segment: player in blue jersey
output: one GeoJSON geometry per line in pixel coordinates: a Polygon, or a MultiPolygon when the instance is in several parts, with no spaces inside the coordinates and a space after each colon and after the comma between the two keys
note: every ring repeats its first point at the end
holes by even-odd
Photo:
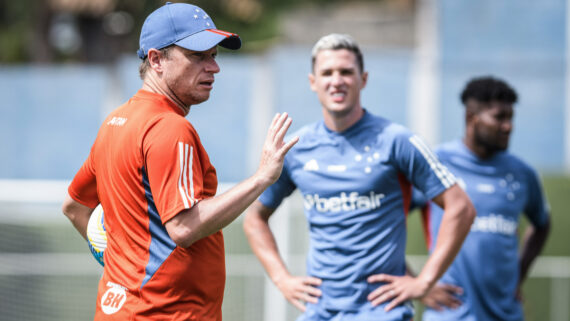
{"type": "MultiPolygon", "coordinates": [[[[504,81],[491,77],[481,77],[470,80],[461,95],[461,100],[465,106],[465,116],[466,126],[464,138],[444,144],[435,151],[439,159],[456,177],[461,187],[467,192],[476,208],[477,216],[459,254],[441,279],[441,286],[451,285],[462,289],[460,293],[442,292],[438,284],[423,300],[429,308],[424,314],[423,321],[438,320],[523,320],[523,312],[519,295],[520,288],[531,263],[542,249],[549,231],[549,210],[536,172],[524,162],[506,151],[513,126],[513,105],[517,100],[517,93],[504,81]],[[526,232],[520,257],[517,232],[521,213],[525,214],[531,225],[526,232]],[[439,291],[439,297],[434,294],[439,291]]],[[[430,249],[438,242],[438,233],[444,218],[441,207],[429,202],[424,222],[428,222],[428,240],[433,236],[430,249]]]]}
{"type": "Polygon", "coordinates": [[[364,71],[362,54],[358,46],[349,35],[331,34],[320,39],[312,50],[312,71],[309,75],[311,89],[316,92],[322,106],[323,120],[302,128],[297,134],[301,139],[286,157],[281,177],[248,210],[244,223],[244,229],[254,252],[261,261],[269,276],[289,302],[304,312],[299,320],[410,320],[414,314],[409,299],[421,297],[432,287],[452,261],[469,229],[475,214],[469,199],[446,168],[440,164],[423,141],[407,129],[384,118],[370,114],[361,106],[360,93],[366,84],[368,74],[364,71]],[[417,278],[405,276],[406,214],[411,198],[412,185],[423,191],[446,211],[435,251],[417,278]],[[289,273],[279,253],[268,220],[283,200],[297,188],[302,194],[310,236],[310,246],[307,258],[307,276],[294,276],[289,273]]]}

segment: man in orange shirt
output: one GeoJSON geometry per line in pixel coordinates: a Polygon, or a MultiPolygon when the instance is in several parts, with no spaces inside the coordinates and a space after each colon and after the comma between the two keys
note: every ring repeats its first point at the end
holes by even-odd
{"type": "Polygon", "coordinates": [[[108,241],[104,256],[105,264],[103,276],[99,282],[95,320],[220,320],[225,278],[224,244],[221,229],[230,223],[256,199],[264,189],[277,180],[282,169],[284,156],[296,142],[297,137],[285,144],[283,140],[292,120],[285,114],[275,116],[269,129],[258,169],[255,174],[220,196],[214,197],[217,187],[216,172],[193,126],[185,118],[191,106],[208,100],[215,76],[220,70],[215,60],[218,45],[231,49],[239,49],[242,40],[235,34],[218,30],[207,13],[198,7],[183,3],[168,3],[149,15],[142,28],[138,56],[143,60],[139,71],[143,82],[142,88],[127,102],[112,112],[102,124],[89,156],[72,181],[62,210],[84,238],[88,221],[94,208],[100,203],[105,211],[105,224],[108,241]]]}

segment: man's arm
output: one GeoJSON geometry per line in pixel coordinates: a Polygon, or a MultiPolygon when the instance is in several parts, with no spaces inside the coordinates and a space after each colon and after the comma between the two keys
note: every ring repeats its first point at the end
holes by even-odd
{"type": "Polygon", "coordinates": [[[287,300],[301,311],[305,311],[305,305],[300,301],[315,303],[317,302],[317,297],[321,296],[321,291],[314,287],[321,284],[321,280],[313,277],[296,277],[291,275],[287,269],[279,253],[275,239],[268,222],[270,216],[274,213],[274,209],[266,207],[260,201],[255,201],[249,208],[245,216],[244,223],[244,230],[253,251],[264,267],[268,275],[273,282],[283,294],[287,300]]]}
{"type": "Polygon", "coordinates": [[[551,222],[550,223],[550,216],[548,220],[543,226],[537,227],[529,225],[525,232],[522,249],[520,256],[519,267],[519,278],[516,295],[520,297],[520,289],[527,275],[532,263],[542,250],[549,234],[551,222]]]}
{"type": "Polygon", "coordinates": [[[62,206],[62,211],[68,218],[76,229],[82,236],[83,238],[87,240],[87,227],[89,219],[94,209],[86,206],[76,201],[68,195],[67,195],[62,206]]]}
{"type": "Polygon", "coordinates": [[[255,174],[221,195],[201,201],[192,207],[183,211],[165,223],[166,230],[171,238],[178,246],[187,247],[198,240],[219,231],[230,223],[238,216],[269,186],[279,178],[283,165],[285,155],[298,140],[297,136],[287,143],[283,141],[285,134],[293,121],[284,113],[275,116],[269,128],[263,148],[260,164],[255,174]]]}
{"type": "Polygon", "coordinates": [[[368,278],[368,282],[386,282],[386,284],[373,291],[367,298],[375,305],[393,299],[386,307],[387,311],[407,300],[421,298],[429,291],[449,266],[459,251],[463,242],[469,231],[475,217],[475,210],[468,196],[458,185],[454,185],[433,199],[433,201],[445,210],[438,234],[436,245],[419,275],[415,278],[407,275],[403,276],[396,276],[383,274],[373,275],[368,278]]]}

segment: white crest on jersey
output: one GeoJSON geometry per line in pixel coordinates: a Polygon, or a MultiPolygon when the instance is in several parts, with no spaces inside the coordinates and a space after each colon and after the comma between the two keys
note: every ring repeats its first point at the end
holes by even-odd
{"type": "Polygon", "coordinates": [[[305,164],[303,168],[304,171],[317,171],[319,170],[319,166],[316,160],[314,159],[312,159],[306,163],[305,164]]]}

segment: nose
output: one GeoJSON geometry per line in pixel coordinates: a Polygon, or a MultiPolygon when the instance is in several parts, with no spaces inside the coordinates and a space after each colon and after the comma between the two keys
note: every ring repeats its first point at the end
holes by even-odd
{"type": "Polygon", "coordinates": [[[334,72],[332,75],[332,85],[337,87],[342,85],[344,84],[344,80],[341,74],[337,72],[334,72]]]}
{"type": "Polygon", "coordinates": [[[213,57],[211,57],[206,65],[206,71],[212,73],[218,73],[220,72],[220,68],[216,61],[213,57]]]}

